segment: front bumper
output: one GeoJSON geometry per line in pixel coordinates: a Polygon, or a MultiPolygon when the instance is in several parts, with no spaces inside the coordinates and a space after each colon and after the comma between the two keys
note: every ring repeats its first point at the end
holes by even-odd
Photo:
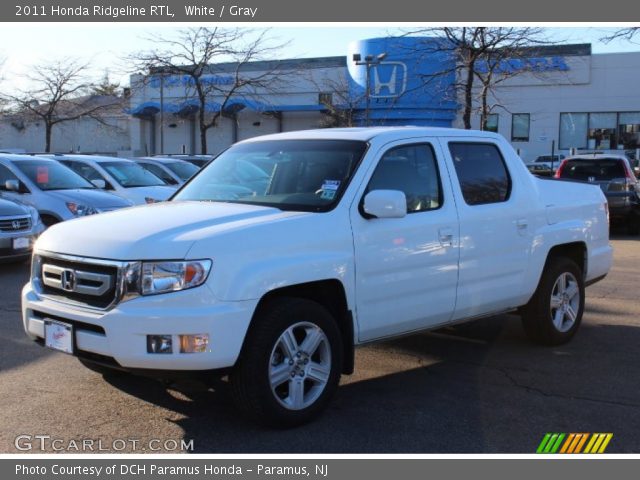
{"type": "Polygon", "coordinates": [[[31,255],[32,249],[35,242],[39,235],[46,229],[42,223],[39,223],[29,230],[14,232],[4,232],[0,233],[0,261],[10,261],[16,259],[26,258],[31,255]],[[27,248],[18,249],[14,249],[14,239],[18,238],[26,238],[29,240],[29,244],[27,248]]]}
{"type": "Polygon", "coordinates": [[[108,364],[112,359],[116,367],[134,370],[192,371],[225,369],[233,366],[237,360],[256,305],[258,300],[234,302],[220,302],[216,300],[206,284],[200,287],[179,292],[138,298],[119,304],[109,311],[100,311],[79,307],[40,297],[28,282],[22,290],[22,313],[24,328],[28,336],[41,342],[44,337],[44,321],[48,318],[73,324],[74,334],[74,355],[108,364]],[[173,335],[173,345],[179,345],[178,335],[200,334],[209,333],[209,351],[198,353],[181,353],[177,352],[160,354],[147,353],[147,335],[173,335]]]}

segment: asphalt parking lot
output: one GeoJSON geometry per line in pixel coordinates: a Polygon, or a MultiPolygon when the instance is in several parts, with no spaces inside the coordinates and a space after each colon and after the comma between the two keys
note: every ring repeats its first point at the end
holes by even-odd
{"type": "MultiPolygon", "coordinates": [[[[21,330],[19,291],[28,278],[28,265],[0,265],[0,453],[16,453],[15,440],[18,435],[43,435],[59,440],[57,447],[86,439],[95,440],[94,448],[143,452],[158,448],[173,450],[176,441],[192,441],[195,453],[368,453],[377,452],[400,453],[534,453],[545,432],[613,432],[607,453],[640,452],[640,316],[640,238],[619,236],[614,239],[615,267],[605,280],[589,288],[582,329],[570,344],[555,349],[528,344],[517,316],[500,316],[463,328],[421,334],[358,349],[355,375],[343,378],[338,394],[325,415],[310,425],[287,431],[275,431],[253,425],[237,414],[224,388],[213,389],[194,383],[166,386],[157,381],[134,377],[104,377],[83,368],[75,358],[46,350],[28,340],[21,330]]],[[[40,453],[40,443],[32,441],[32,453],[40,453]]]]}

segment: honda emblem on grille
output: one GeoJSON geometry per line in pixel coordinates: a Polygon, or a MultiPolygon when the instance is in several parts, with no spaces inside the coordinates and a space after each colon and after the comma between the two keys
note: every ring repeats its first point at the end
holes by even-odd
{"type": "Polygon", "coordinates": [[[592,183],[596,181],[594,180],[596,180],[594,176],[589,176],[588,179],[589,182],[592,183]]]}
{"type": "Polygon", "coordinates": [[[66,269],[61,272],[61,284],[62,288],[66,291],[71,292],[75,291],[76,283],[76,275],[74,270],[66,269]]]}
{"type": "Polygon", "coordinates": [[[19,230],[21,227],[21,222],[17,220],[13,220],[15,221],[12,221],[12,228],[15,230],[19,230]]]}

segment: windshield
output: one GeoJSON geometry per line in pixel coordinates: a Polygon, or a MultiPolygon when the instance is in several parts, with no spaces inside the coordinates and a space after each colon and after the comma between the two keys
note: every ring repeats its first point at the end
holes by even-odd
{"type": "Polygon", "coordinates": [[[560,177],[570,179],[590,181],[603,181],[626,177],[626,172],[622,161],[615,159],[605,159],[591,160],[587,159],[583,160],[576,159],[574,160],[568,160],[562,170],[560,177]]]}
{"type": "Polygon", "coordinates": [[[81,189],[91,189],[96,188],[91,183],[67,167],[62,165],[55,161],[33,160],[27,161],[17,161],[13,164],[21,171],[35,184],[42,190],[58,190],[81,189]]]}
{"type": "Polygon", "coordinates": [[[193,164],[188,162],[176,162],[172,163],[165,163],[164,165],[177,175],[181,180],[186,181],[199,171],[199,168],[193,164]]]}
{"type": "Polygon", "coordinates": [[[123,187],[128,188],[151,186],[167,185],[164,181],[135,163],[131,162],[108,162],[99,164],[123,187]]]}
{"type": "Polygon", "coordinates": [[[366,142],[337,140],[275,140],[234,145],[221,154],[175,196],[173,200],[192,200],[230,202],[270,206],[284,210],[327,211],[339,200],[367,147],[366,142]]]}

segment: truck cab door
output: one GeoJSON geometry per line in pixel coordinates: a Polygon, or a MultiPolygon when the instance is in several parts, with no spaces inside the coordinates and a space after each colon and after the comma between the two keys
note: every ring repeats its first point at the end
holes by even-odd
{"type": "Polygon", "coordinates": [[[350,212],[353,233],[356,269],[355,278],[356,313],[358,324],[358,340],[362,342],[426,328],[449,321],[455,308],[458,273],[459,241],[457,212],[451,193],[449,177],[437,143],[423,138],[387,144],[377,152],[376,159],[360,189],[350,212]],[[407,214],[401,218],[373,218],[364,211],[364,197],[373,190],[394,190],[403,192],[406,196],[407,214]]]}
{"type": "Polygon", "coordinates": [[[471,138],[452,137],[441,139],[441,145],[448,163],[460,222],[460,264],[458,290],[458,298],[454,320],[473,317],[510,309],[523,304],[531,293],[524,287],[531,249],[533,224],[532,211],[535,201],[526,187],[529,183],[521,176],[530,174],[515,163],[521,160],[515,157],[505,158],[509,153],[506,146],[498,140],[486,137],[471,138]]]}

